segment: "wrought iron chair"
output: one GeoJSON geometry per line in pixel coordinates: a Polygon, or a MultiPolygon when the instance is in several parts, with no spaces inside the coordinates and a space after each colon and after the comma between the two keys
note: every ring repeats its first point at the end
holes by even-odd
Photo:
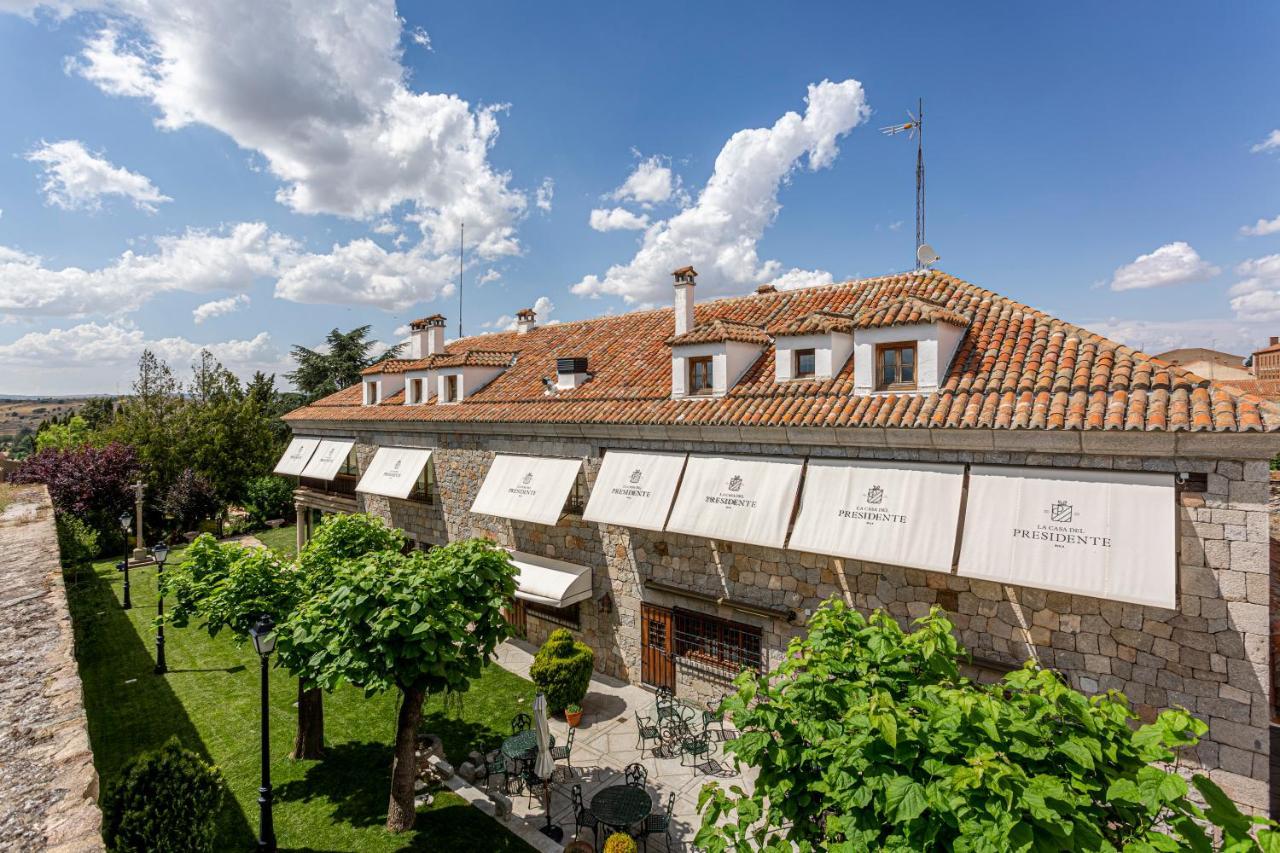
{"type": "Polygon", "coordinates": [[[564,760],[568,778],[572,778],[571,751],[576,729],[570,726],[565,743],[563,745],[552,747],[551,752],[553,760],[557,761],[564,760]]]}
{"type": "Polygon", "coordinates": [[[594,840],[598,841],[599,829],[600,824],[598,818],[583,804],[581,786],[575,783],[571,790],[571,795],[574,813],[575,827],[575,834],[580,834],[582,828],[587,827],[592,830],[594,840]]]}
{"type": "Polygon", "coordinates": [[[512,718],[511,725],[511,731],[513,736],[532,728],[532,720],[529,714],[523,713],[519,713],[512,718]]]}
{"type": "Polygon", "coordinates": [[[635,715],[638,728],[638,739],[637,748],[643,750],[644,746],[647,741],[654,741],[661,744],[661,735],[659,727],[649,718],[636,711],[635,715]]]}
{"type": "Polygon", "coordinates": [[[725,715],[722,709],[724,698],[723,696],[720,702],[713,702],[709,701],[705,704],[707,709],[702,712],[702,721],[704,733],[711,724],[717,724],[722,741],[726,734],[724,726],[725,715]]]}
{"type": "Polygon", "coordinates": [[[676,793],[670,792],[668,798],[665,812],[653,813],[646,817],[641,827],[641,839],[647,852],[647,841],[649,836],[661,833],[665,837],[668,849],[670,848],[671,840],[669,832],[676,793]]]}
{"type": "Polygon", "coordinates": [[[502,783],[502,793],[509,794],[509,772],[506,759],[500,751],[495,751],[491,756],[487,756],[483,767],[486,791],[491,791],[494,778],[501,777],[502,783]]]}
{"type": "Polygon", "coordinates": [[[624,770],[624,781],[627,786],[644,787],[647,780],[647,771],[644,766],[638,763],[634,763],[627,766],[624,770]]]}
{"type": "Polygon", "coordinates": [[[681,756],[681,765],[697,767],[699,757],[709,758],[711,749],[710,738],[705,730],[700,734],[682,739],[680,748],[681,756]],[[692,765],[685,764],[685,756],[691,756],[695,759],[692,765]]]}

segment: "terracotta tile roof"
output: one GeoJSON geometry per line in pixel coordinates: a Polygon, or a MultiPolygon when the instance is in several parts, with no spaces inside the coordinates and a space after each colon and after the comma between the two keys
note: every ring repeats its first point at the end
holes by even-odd
{"type": "Polygon", "coordinates": [[[1280,380],[1257,380],[1226,379],[1214,381],[1214,384],[1272,401],[1280,401],[1280,380]]]}
{"type": "Polygon", "coordinates": [[[1254,351],[1254,354],[1260,354],[1280,351],[1280,343],[1272,344],[1260,349],[1254,351]]]}
{"type": "Polygon", "coordinates": [[[870,306],[858,314],[854,321],[855,328],[873,328],[942,322],[966,328],[970,322],[970,318],[937,302],[913,296],[907,296],[879,306],[870,306]]]}
{"type": "Polygon", "coordinates": [[[417,361],[413,359],[404,359],[390,358],[374,364],[362,370],[361,375],[368,375],[396,374],[404,372],[412,367],[417,361]]]}
{"type": "Polygon", "coordinates": [[[508,367],[519,353],[481,350],[471,350],[460,352],[431,355],[420,359],[389,359],[362,370],[362,375],[393,374],[437,368],[467,366],[508,367]]]}
{"type": "Polygon", "coordinates": [[[665,342],[674,329],[673,311],[668,308],[538,327],[522,335],[509,331],[462,339],[449,344],[449,353],[511,351],[520,355],[506,371],[462,403],[445,406],[360,405],[360,387],[349,388],[288,414],[285,419],[350,422],[401,421],[696,425],[1187,431],[1280,431],[1280,406],[1175,367],[937,270],[811,288],[699,302],[695,307],[698,326],[719,318],[766,329],[821,311],[858,315],[915,295],[972,319],[937,393],[855,396],[851,360],[833,379],[781,384],[775,381],[773,348],[770,344],[725,397],[670,400],[671,353],[665,342]],[[595,378],[582,386],[546,396],[541,378],[554,374],[556,357],[588,357],[595,378]]]}
{"type": "Polygon", "coordinates": [[[732,341],[768,345],[771,341],[768,334],[760,327],[738,321],[721,318],[717,318],[700,324],[684,334],[667,338],[666,343],[670,346],[677,346],[704,343],[732,341]]]}
{"type": "Polygon", "coordinates": [[[444,326],[445,318],[439,314],[435,314],[429,316],[411,321],[409,324],[411,330],[420,330],[432,326],[444,326]]]}
{"type": "Polygon", "coordinates": [[[851,333],[854,327],[854,318],[849,315],[819,310],[795,319],[776,324],[769,329],[774,336],[791,336],[821,334],[827,334],[832,332],[851,333]]]}

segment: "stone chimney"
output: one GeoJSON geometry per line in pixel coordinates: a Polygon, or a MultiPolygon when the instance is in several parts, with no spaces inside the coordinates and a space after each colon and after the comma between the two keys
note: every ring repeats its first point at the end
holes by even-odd
{"type": "Polygon", "coordinates": [[[536,312],[531,308],[526,308],[517,312],[516,316],[517,324],[517,333],[522,335],[534,328],[536,320],[536,312]]]}
{"type": "Polygon", "coordinates": [[[691,330],[694,325],[694,290],[697,273],[692,266],[687,266],[673,271],[675,295],[674,307],[675,319],[674,335],[681,335],[691,330]]]}
{"type": "Polygon", "coordinates": [[[445,318],[439,314],[413,321],[409,324],[411,332],[410,337],[409,358],[423,358],[427,356],[444,353],[444,336],[445,318]]]}
{"type": "Polygon", "coordinates": [[[1275,336],[1271,336],[1269,345],[1274,346],[1280,344],[1280,337],[1275,336]]]}

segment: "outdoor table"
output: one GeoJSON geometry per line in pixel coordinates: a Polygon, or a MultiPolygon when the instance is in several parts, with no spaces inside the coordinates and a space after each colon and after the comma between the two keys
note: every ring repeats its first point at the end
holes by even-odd
{"type": "Polygon", "coordinates": [[[623,784],[604,788],[595,793],[590,802],[590,810],[600,822],[613,829],[626,830],[632,825],[644,819],[651,813],[653,806],[652,796],[642,787],[623,784]]]}
{"type": "Polygon", "coordinates": [[[690,734],[693,720],[697,713],[696,709],[679,702],[655,704],[656,719],[660,735],[664,743],[670,744],[690,734]]]}
{"type": "MultiPolygon", "coordinates": [[[[502,755],[516,764],[519,776],[523,776],[524,765],[536,759],[537,741],[537,735],[535,730],[529,729],[507,738],[503,742],[500,749],[502,755]]],[[[554,748],[555,742],[555,736],[550,734],[549,748],[554,748]]]]}

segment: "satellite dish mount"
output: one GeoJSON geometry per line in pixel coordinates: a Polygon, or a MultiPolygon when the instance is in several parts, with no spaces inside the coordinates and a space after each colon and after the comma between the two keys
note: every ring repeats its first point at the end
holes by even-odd
{"type": "Polygon", "coordinates": [[[921,243],[916,250],[917,269],[922,268],[930,267],[937,262],[940,258],[932,247],[926,243],[921,243]]]}
{"type": "Polygon", "coordinates": [[[915,138],[917,142],[916,187],[916,270],[921,269],[939,260],[937,254],[925,242],[925,174],[923,156],[923,100],[919,99],[916,114],[908,113],[908,122],[882,128],[881,132],[886,135],[908,134],[908,138],[915,138]]]}

